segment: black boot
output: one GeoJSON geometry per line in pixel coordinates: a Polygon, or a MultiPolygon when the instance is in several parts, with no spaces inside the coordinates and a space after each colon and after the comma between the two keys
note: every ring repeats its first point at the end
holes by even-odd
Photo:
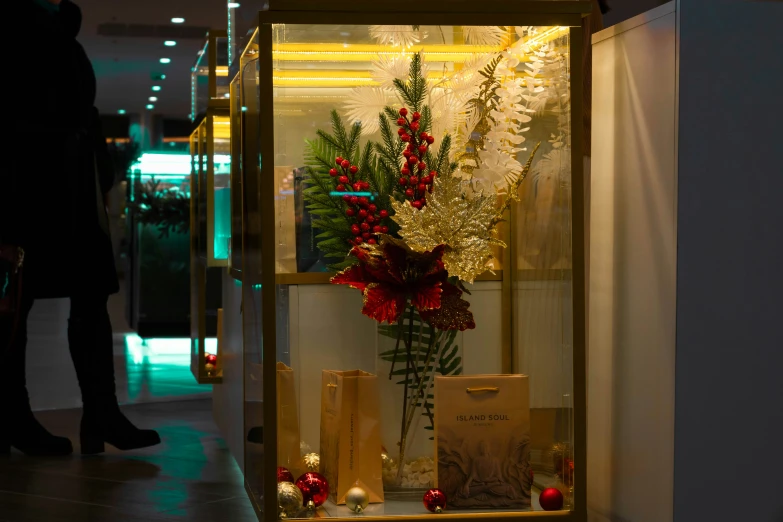
{"type": "Polygon", "coordinates": [[[0,344],[7,355],[7,367],[13,369],[2,380],[3,395],[7,407],[4,413],[4,420],[0,426],[0,453],[10,453],[10,448],[14,447],[23,453],[32,456],[62,456],[71,454],[74,450],[69,439],[52,435],[36,419],[31,409],[25,380],[27,333],[27,316],[33,302],[29,302],[24,308],[19,318],[14,338],[13,345],[9,346],[13,329],[13,319],[9,317],[0,317],[0,344]]]}
{"type": "Polygon", "coordinates": [[[86,313],[74,314],[74,307],[72,298],[72,312],[68,330],[69,346],[82,393],[84,411],[81,423],[81,454],[95,454],[104,452],[106,442],[121,450],[129,450],[152,446],[160,443],[160,437],[156,431],[138,429],[123,415],[119,408],[115,392],[114,366],[112,330],[104,299],[102,305],[93,308],[86,313]]]}

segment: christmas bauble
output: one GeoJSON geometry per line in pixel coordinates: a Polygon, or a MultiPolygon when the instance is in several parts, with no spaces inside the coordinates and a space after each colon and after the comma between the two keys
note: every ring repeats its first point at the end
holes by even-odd
{"type": "Polygon", "coordinates": [[[346,505],[348,508],[357,513],[362,513],[369,503],[369,494],[362,488],[357,486],[348,490],[345,497],[346,505]]]}
{"type": "Polygon", "coordinates": [[[279,482],[277,486],[277,497],[281,518],[290,516],[294,516],[303,508],[303,495],[299,488],[291,482],[279,482]]]}
{"type": "Polygon", "coordinates": [[[205,359],[206,363],[214,365],[218,364],[217,363],[217,356],[214,354],[206,354],[205,359]]]}
{"type": "Polygon", "coordinates": [[[284,482],[288,482],[293,483],[294,479],[293,475],[287,468],[283,467],[277,467],[277,483],[284,482]]]}
{"type": "Polygon", "coordinates": [[[315,472],[319,470],[320,464],[320,457],[318,453],[311,452],[307,454],[303,457],[303,462],[305,467],[308,471],[315,472]]]}
{"type": "Polygon", "coordinates": [[[309,509],[313,509],[322,505],[327,500],[329,493],[329,484],[324,476],[316,472],[306,472],[297,479],[296,486],[301,490],[303,497],[305,506],[309,509]]]}
{"type": "Polygon", "coordinates": [[[205,369],[208,375],[211,376],[213,375],[216,367],[215,366],[215,365],[207,363],[205,366],[205,369]]]}
{"type": "Polygon", "coordinates": [[[562,509],[564,500],[561,491],[555,488],[546,488],[539,494],[539,502],[542,508],[546,511],[554,511],[562,509]]]}
{"type": "Polygon", "coordinates": [[[446,507],[446,496],[444,492],[436,488],[432,488],[425,493],[423,499],[423,504],[428,511],[436,513],[441,513],[446,507]]]}

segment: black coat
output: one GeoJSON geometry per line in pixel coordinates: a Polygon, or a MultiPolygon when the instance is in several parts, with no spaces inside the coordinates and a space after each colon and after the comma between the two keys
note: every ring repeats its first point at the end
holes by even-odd
{"type": "Polygon", "coordinates": [[[18,72],[19,99],[7,99],[9,129],[11,136],[5,156],[10,160],[5,169],[0,168],[0,242],[20,246],[26,250],[24,288],[37,298],[67,297],[88,292],[106,295],[119,291],[103,196],[112,186],[114,173],[95,107],[96,81],[94,70],[82,47],[76,40],[81,24],[81,11],[68,0],[63,0],[58,12],[51,12],[33,0],[10,0],[21,16],[14,16],[12,33],[18,33],[20,49],[8,49],[8,70],[18,72]]]}

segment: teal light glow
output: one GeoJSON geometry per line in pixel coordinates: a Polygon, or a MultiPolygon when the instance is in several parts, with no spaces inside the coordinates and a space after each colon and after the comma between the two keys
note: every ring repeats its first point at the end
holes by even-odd
{"type": "MultiPolygon", "coordinates": [[[[136,164],[131,167],[131,171],[138,171],[143,175],[157,175],[162,174],[176,176],[189,176],[191,172],[191,155],[182,153],[144,153],[136,164]]],[[[215,168],[217,173],[230,172],[230,155],[215,155],[214,159],[215,163],[215,168]]]]}
{"type": "Polygon", "coordinates": [[[240,6],[240,4],[236,2],[229,2],[227,6],[231,9],[239,8],[240,6]]]}
{"type": "MultiPolygon", "coordinates": [[[[145,363],[174,365],[186,367],[190,367],[190,358],[191,342],[189,338],[159,338],[143,339],[135,334],[128,334],[125,339],[127,352],[133,364],[140,365],[145,363]]],[[[217,338],[206,338],[206,353],[217,354],[217,338]]]]}
{"type": "Polygon", "coordinates": [[[151,87],[152,91],[157,92],[161,91],[161,86],[158,86],[156,85],[151,87]]]}
{"type": "Polygon", "coordinates": [[[119,115],[123,115],[126,114],[126,110],[122,109],[120,109],[117,111],[119,115]]]}
{"type": "Polygon", "coordinates": [[[248,108],[245,106],[244,106],[241,108],[242,112],[247,112],[248,108]]]}
{"type": "Polygon", "coordinates": [[[153,104],[147,104],[146,107],[146,109],[151,110],[155,109],[153,104]]]}
{"type": "Polygon", "coordinates": [[[172,40],[168,40],[164,42],[164,45],[167,47],[173,47],[177,45],[177,42],[172,40]]]}
{"type": "Polygon", "coordinates": [[[185,19],[180,17],[176,17],[171,19],[171,23],[177,24],[181,24],[185,22],[185,19]]]}
{"type": "Polygon", "coordinates": [[[160,80],[164,80],[166,79],[166,75],[164,74],[160,74],[159,77],[160,80]]]}
{"type": "Polygon", "coordinates": [[[171,63],[171,59],[169,58],[167,58],[163,57],[165,58],[160,58],[160,60],[159,60],[161,64],[167,64],[171,63]]]}
{"type": "Polygon", "coordinates": [[[343,192],[333,191],[328,194],[334,197],[341,197],[347,195],[361,197],[369,197],[370,199],[374,199],[374,194],[370,192],[343,192]]]}
{"type": "Polygon", "coordinates": [[[150,96],[149,99],[150,102],[157,102],[158,100],[159,99],[155,96],[150,96]]]}
{"type": "Polygon", "coordinates": [[[223,260],[228,259],[229,244],[231,236],[231,201],[230,188],[220,188],[215,190],[214,199],[215,210],[214,211],[214,232],[213,247],[215,259],[223,260]]]}

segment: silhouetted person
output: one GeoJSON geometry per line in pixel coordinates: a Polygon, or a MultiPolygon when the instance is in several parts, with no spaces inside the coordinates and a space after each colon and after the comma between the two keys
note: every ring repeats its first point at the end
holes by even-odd
{"type": "Polygon", "coordinates": [[[96,79],[91,63],[76,38],[81,26],[81,10],[68,0],[10,0],[15,12],[12,31],[20,33],[16,49],[10,49],[8,69],[19,73],[21,98],[9,101],[7,118],[15,127],[9,148],[10,165],[0,171],[0,243],[24,248],[25,256],[21,304],[13,343],[9,346],[15,322],[7,316],[0,319],[0,346],[8,349],[2,377],[4,407],[0,424],[0,451],[8,452],[10,445],[29,455],[63,455],[73,452],[70,440],[52,435],[36,421],[30,407],[25,378],[25,358],[28,315],[35,299],[70,297],[71,306],[68,333],[69,348],[82,393],[83,411],[80,440],[82,453],[102,453],[105,441],[122,450],[157,445],[161,440],[155,431],[137,429],[120,411],[115,393],[112,328],[107,309],[108,296],[119,291],[104,199],[113,183],[113,171],[95,107],[96,79]]]}

